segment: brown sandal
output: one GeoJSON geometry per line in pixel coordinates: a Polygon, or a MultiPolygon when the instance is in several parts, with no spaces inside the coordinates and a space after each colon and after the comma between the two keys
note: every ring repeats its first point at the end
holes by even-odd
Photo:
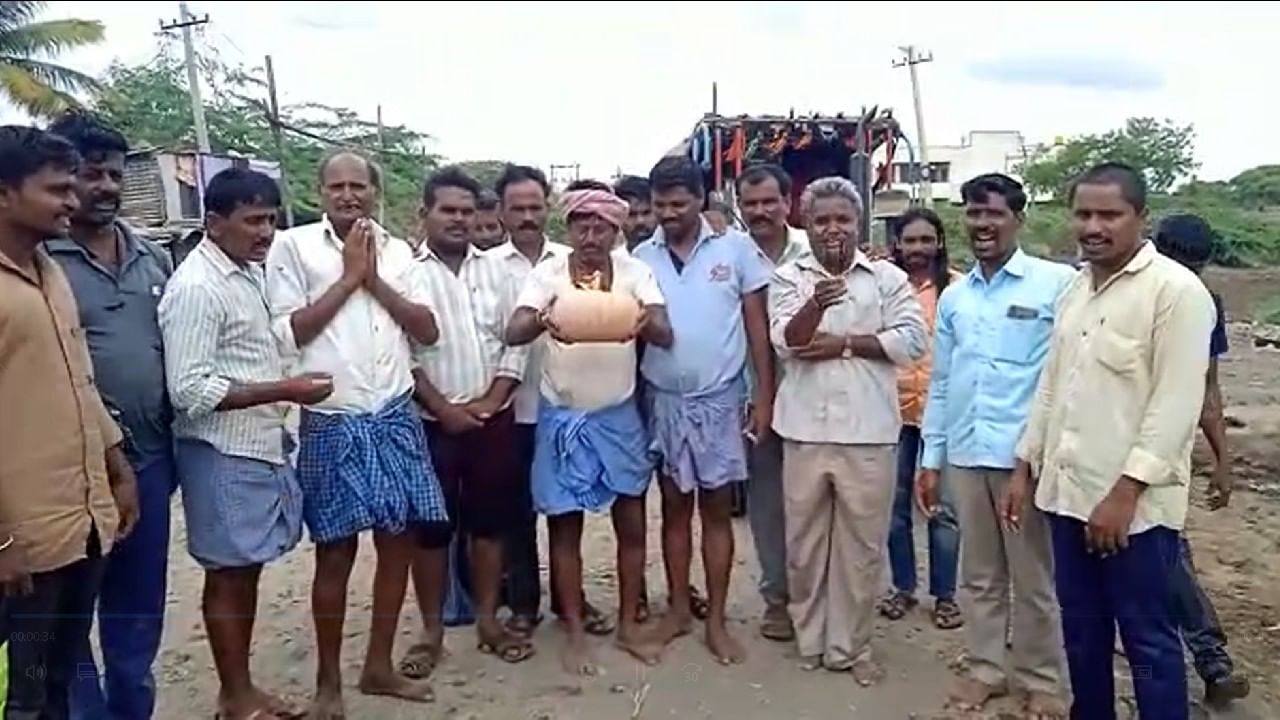
{"type": "Polygon", "coordinates": [[[893,621],[900,620],[911,610],[917,606],[918,600],[911,594],[895,590],[881,600],[877,606],[878,612],[884,617],[893,621]]]}
{"type": "Polygon", "coordinates": [[[961,628],[964,624],[964,619],[960,608],[954,599],[937,599],[935,603],[932,615],[935,626],[940,629],[947,630],[961,628]]]}
{"type": "Polygon", "coordinates": [[[691,585],[689,589],[690,601],[690,611],[694,618],[701,621],[705,621],[709,615],[710,611],[710,607],[709,600],[695,587],[691,585]]]}

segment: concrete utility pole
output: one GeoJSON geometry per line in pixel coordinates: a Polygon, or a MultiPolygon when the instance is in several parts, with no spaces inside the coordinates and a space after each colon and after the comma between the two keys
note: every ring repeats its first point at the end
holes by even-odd
{"type": "Polygon", "coordinates": [[[192,35],[192,28],[207,24],[210,18],[207,14],[200,18],[195,18],[189,10],[188,3],[184,1],[179,2],[179,20],[167,24],[162,21],[160,25],[162,32],[181,28],[183,40],[185,65],[188,77],[189,93],[193,114],[198,151],[202,153],[210,153],[210,145],[200,90],[197,58],[192,35]]]}
{"type": "Polygon", "coordinates": [[[932,206],[932,180],[923,115],[921,96],[916,65],[933,61],[932,54],[923,55],[911,44],[899,48],[903,53],[903,58],[893,63],[893,68],[908,67],[913,97],[919,152],[919,161],[922,201],[927,208],[932,206]]]}

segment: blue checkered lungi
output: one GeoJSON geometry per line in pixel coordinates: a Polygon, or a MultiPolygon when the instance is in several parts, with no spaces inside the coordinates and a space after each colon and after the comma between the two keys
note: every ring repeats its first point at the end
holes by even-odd
{"type": "Polygon", "coordinates": [[[313,542],[327,543],[352,537],[371,529],[392,533],[403,533],[411,524],[447,522],[444,495],[428,456],[422,425],[414,411],[407,393],[372,414],[302,412],[297,476],[303,492],[303,517],[313,542]]]}

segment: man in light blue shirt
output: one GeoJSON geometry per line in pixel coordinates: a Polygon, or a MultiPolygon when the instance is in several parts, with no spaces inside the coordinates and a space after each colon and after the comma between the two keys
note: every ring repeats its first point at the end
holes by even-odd
{"type": "Polygon", "coordinates": [[[922,428],[923,452],[916,493],[926,513],[938,508],[939,472],[946,468],[946,481],[956,500],[962,536],[961,582],[971,600],[965,626],[970,675],[960,680],[951,694],[951,705],[962,710],[978,710],[991,698],[1010,690],[1004,667],[1011,664],[1014,682],[1042,714],[1063,708],[1059,685],[1062,645],[1051,571],[1049,532],[1043,516],[1028,517],[1019,534],[1011,534],[999,523],[998,504],[1016,464],[1015,449],[1031,408],[1041,369],[1049,350],[1057,298],[1076,273],[1071,267],[1031,257],[1018,248],[1017,235],[1023,221],[1026,196],[1020,184],[1005,175],[989,174],[972,179],[961,188],[965,206],[965,225],[977,263],[967,276],[950,284],[939,299],[934,344],[934,365],[922,428]],[[1006,663],[1006,626],[1013,621],[1011,663],[1006,663]],[[1010,581],[1017,608],[1010,608],[1010,581]]]}
{"type": "Polygon", "coordinates": [[[669,157],[657,163],[650,176],[653,207],[662,225],[652,237],[635,248],[633,255],[651,268],[665,299],[675,340],[670,348],[647,346],[641,365],[646,391],[653,445],[661,457],[660,482],[663,498],[663,545],[671,605],[653,641],[664,645],[691,629],[689,582],[692,524],[695,490],[702,520],[702,542],[710,607],[706,621],[707,645],[718,661],[727,664],[743,661],[744,649],[727,631],[725,609],[733,554],[732,483],[747,480],[746,448],[743,441],[746,392],[743,376],[749,348],[756,385],[745,434],[755,442],[765,437],[771,422],[774,384],[765,295],[771,272],[770,264],[751,238],[736,230],[717,233],[699,214],[705,198],[700,169],[685,157],[669,157]]]}

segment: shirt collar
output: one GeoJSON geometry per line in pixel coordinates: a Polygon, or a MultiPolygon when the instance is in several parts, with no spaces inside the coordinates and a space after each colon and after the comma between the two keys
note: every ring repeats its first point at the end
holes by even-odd
{"type": "MultiPolygon", "coordinates": [[[[830,276],[831,274],[811,252],[797,258],[795,262],[800,267],[811,271],[830,276]]],[[[860,268],[866,271],[874,273],[874,268],[871,260],[862,250],[856,249],[852,265],[843,273],[848,276],[856,269],[860,268]]]]}
{"type": "Polygon", "coordinates": [[[1149,267],[1159,254],[1153,242],[1147,239],[1135,254],[1121,270],[1110,277],[1102,286],[1097,288],[1095,292],[1100,292],[1111,284],[1120,276],[1137,274],[1149,267]]]}
{"type": "MultiPolygon", "coordinates": [[[[694,245],[695,250],[706,240],[719,236],[711,225],[704,218],[700,220],[700,228],[697,240],[694,245]]],[[[664,228],[659,226],[651,237],[649,241],[660,247],[667,247],[664,228]]]]}
{"type": "MultiPolygon", "coordinates": [[[[1020,279],[1025,277],[1028,271],[1030,262],[1029,256],[1019,246],[992,279],[1002,273],[1006,273],[1020,279]]],[[[981,264],[976,262],[967,275],[970,281],[985,281],[982,275],[981,264]]]]}
{"type": "Polygon", "coordinates": [[[246,268],[238,264],[233,260],[210,238],[202,239],[196,249],[221,273],[225,276],[245,272],[246,268]]]}
{"type": "Polygon", "coordinates": [[[787,238],[787,242],[778,264],[781,265],[807,255],[811,254],[808,235],[806,231],[801,229],[788,226],[787,238]]]}
{"type": "MultiPolygon", "coordinates": [[[[320,223],[323,237],[340,248],[345,240],[339,236],[327,214],[323,214],[320,223]]],[[[377,222],[370,219],[373,224],[377,241],[380,249],[391,239],[390,234],[377,222]]]]}
{"type": "MultiPolygon", "coordinates": [[[[152,248],[138,239],[126,223],[118,219],[113,222],[113,226],[121,240],[124,252],[121,267],[126,265],[137,256],[144,255],[155,257],[152,248]]],[[[68,237],[61,237],[46,240],[44,244],[46,250],[52,255],[72,253],[77,253],[88,259],[92,259],[91,253],[79,243],[68,237]]]]}
{"type": "MultiPolygon", "coordinates": [[[[504,243],[493,248],[486,252],[497,253],[502,259],[509,259],[515,257],[525,257],[523,253],[516,247],[509,235],[504,243]]],[[[544,235],[543,238],[542,251],[537,261],[539,263],[555,256],[555,253],[552,248],[554,244],[551,240],[544,235]]]]}

